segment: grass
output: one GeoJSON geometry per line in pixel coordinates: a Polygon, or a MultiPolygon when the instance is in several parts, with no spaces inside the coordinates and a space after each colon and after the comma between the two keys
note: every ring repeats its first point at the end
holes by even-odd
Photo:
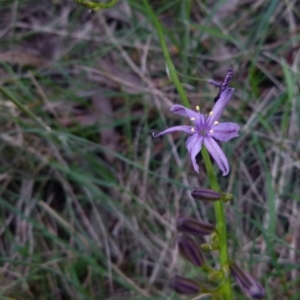
{"type": "MultiPolygon", "coordinates": [[[[178,134],[155,140],[149,134],[183,121],[169,112],[170,105],[182,102],[167,74],[158,35],[147,10],[139,0],[119,1],[116,6],[108,10],[92,13],[72,1],[1,1],[0,64],[0,151],[0,235],[0,299],[180,299],[168,289],[168,279],[174,275],[197,276],[196,269],[180,260],[175,245],[176,219],[180,214],[214,222],[213,206],[193,201],[190,195],[190,188],[208,184],[205,172],[195,175],[184,145],[184,135],[178,134]]],[[[230,162],[231,172],[227,177],[218,176],[222,189],[234,193],[234,199],[226,208],[230,256],[260,281],[267,291],[267,299],[299,299],[300,240],[299,231],[299,111],[299,3],[295,1],[225,1],[149,1],[163,28],[163,35],[170,58],[186,91],[191,108],[199,104],[208,112],[218,91],[205,80],[222,78],[230,66],[235,72],[233,83],[235,94],[223,116],[223,120],[233,120],[241,125],[240,137],[222,146],[230,162]]],[[[235,299],[247,299],[236,286],[235,299]]],[[[212,265],[217,262],[211,257],[212,265]]]]}

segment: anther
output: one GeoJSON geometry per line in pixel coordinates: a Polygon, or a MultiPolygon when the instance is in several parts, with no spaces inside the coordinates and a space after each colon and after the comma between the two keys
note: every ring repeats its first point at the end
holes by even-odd
{"type": "Polygon", "coordinates": [[[214,124],[215,125],[219,124],[219,122],[217,121],[215,121],[214,124]]]}
{"type": "Polygon", "coordinates": [[[200,106],[196,106],[196,109],[199,113],[200,109],[200,106]]]}
{"type": "Polygon", "coordinates": [[[209,130],[210,133],[214,133],[214,131],[213,130],[209,130]]]}
{"type": "Polygon", "coordinates": [[[191,128],[191,131],[194,132],[195,132],[195,128],[191,128]]]}
{"type": "Polygon", "coordinates": [[[197,120],[193,117],[189,120],[193,121],[197,120]]]}
{"type": "Polygon", "coordinates": [[[213,113],[213,112],[212,110],[209,114],[210,117],[213,113]]]}

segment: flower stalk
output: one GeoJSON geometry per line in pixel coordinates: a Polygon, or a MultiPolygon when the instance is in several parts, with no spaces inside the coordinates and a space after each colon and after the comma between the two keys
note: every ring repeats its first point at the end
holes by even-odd
{"type": "MultiPolygon", "coordinates": [[[[214,205],[217,223],[216,227],[219,234],[219,250],[220,268],[224,273],[225,275],[223,283],[221,287],[221,291],[220,296],[225,300],[233,300],[233,295],[230,281],[229,272],[229,262],[227,244],[227,235],[223,203],[220,199],[219,201],[214,202],[214,205]]],[[[183,105],[189,108],[189,103],[185,92],[182,86],[180,81],[177,76],[176,71],[171,59],[166,43],[164,39],[163,30],[161,25],[159,21],[147,0],[143,0],[143,4],[148,12],[157,31],[162,48],[164,57],[172,79],[181,98],[183,105]]],[[[206,149],[205,145],[203,145],[201,151],[205,165],[208,176],[211,189],[218,192],[219,190],[217,178],[214,172],[212,164],[208,153],[206,149]]],[[[220,94],[222,92],[222,88],[226,89],[229,83],[224,81],[221,86],[220,94]]],[[[230,73],[228,77],[232,76],[230,73]]],[[[219,99],[216,99],[217,102],[219,99]]],[[[230,81],[230,77],[228,80],[230,81]]]]}
{"type": "MultiPolygon", "coordinates": [[[[223,294],[225,300],[232,300],[233,298],[231,284],[229,275],[229,261],[227,243],[227,234],[223,202],[221,200],[214,202],[215,213],[217,222],[216,228],[219,234],[219,255],[220,267],[225,273],[226,278],[222,286],[222,290],[223,294]]],[[[209,156],[207,151],[204,146],[201,151],[204,162],[208,176],[211,189],[217,191],[219,190],[218,182],[209,156]]]]}

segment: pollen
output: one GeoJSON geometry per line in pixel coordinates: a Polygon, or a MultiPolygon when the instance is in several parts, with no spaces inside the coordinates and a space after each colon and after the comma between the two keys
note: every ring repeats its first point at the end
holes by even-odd
{"type": "Polygon", "coordinates": [[[194,121],[197,120],[193,117],[189,119],[192,121],[194,121]]]}
{"type": "Polygon", "coordinates": [[[219,123],[220,122],[216,121],[215,120],[214,125],[218,125],[219,123]]]}
{"type": "Polygon", "coordinates": [[[196,106],[196,109],[199,113],[200,109],[200,106],[196,106]]]}
{"type": "Polygon", "coordinates": [[[195,128],[191,128],[191,131],[194,132],[195,132],[195,128]]]}
{"type": "Polygon", "coordinates": [[[213,111],[212,110],[209,114],[209,116],[213,115],[213,111]]]}
{"type": "Polygon", "coordinates": [[[210,133],[214,133],[214,131],[213,130],[209,130],[210,133]]]}

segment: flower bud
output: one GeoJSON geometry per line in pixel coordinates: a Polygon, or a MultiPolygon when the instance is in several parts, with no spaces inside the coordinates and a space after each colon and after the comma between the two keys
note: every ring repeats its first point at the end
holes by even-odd
{"type": "Polygon", "coordinates": [[[233,194],[231,193],[227,193],[222,195],[223,196],[222,199],[224,202],[228,202],[232,200],[233,198],[233,194]]]}
{"type": "Polygon", "coordinates": [[[192,191],[192,197],[194,197],[196,199],[204,201],[217,201],[221,199],[222,197],[221,193],[218,192],[210,189],[202,188],[197,188],[192,191]]]}
{"type": "Polygon", "coordinates": [[[186,259],[196,266],[200,267],[204,265],[205,263],[205,259],[203,254],[200,248],[192,237],[188,235],[182,234],[177,239],[177,243],[179,250],[180,254],[186,259]]]}
{"type": "Polygon", "coordinates": [[[178,293],[188,295],[194,295],[199,293],[200,292],[200,288],[198,283],[195,281],[194,280],[179,276],[174,276],[176,277],[172,277],[169,282],[169,286],[170,288],[175,290],[178,293]]]}
{"type": "Polygon", "coordinates": [[[215,250],[216,249],[213,249],[211,244],[207,243],[204,243],[200,245],[201,249],[206,252],[211,252],[215,250]]]}
{"type": "Polygon", "coordinates": [[[177,229],[180,231],[196,236],[200,236],[212,234],[214,232],[215,228],[212,224],[200,221],[192,218],[180,217],[177,220],[177,229]]]}
{"type": "Polygon", "coordinates": [[[261,299],[265,297],[265,291],[264,289],[259,282],[254,279],[251,275],[242,269],[237,265],[235,263],[231,263],[230,266],[230,270],[231,274],[235,279],[245,293],[256,299],[261,299]]]}
{"type": "Polygon", "coordinates": [[[208,279],[211,281],[219,281],[223,279],[224,277],[224,272],[220,270],[213,270],[209,272],[208,279]]]}

